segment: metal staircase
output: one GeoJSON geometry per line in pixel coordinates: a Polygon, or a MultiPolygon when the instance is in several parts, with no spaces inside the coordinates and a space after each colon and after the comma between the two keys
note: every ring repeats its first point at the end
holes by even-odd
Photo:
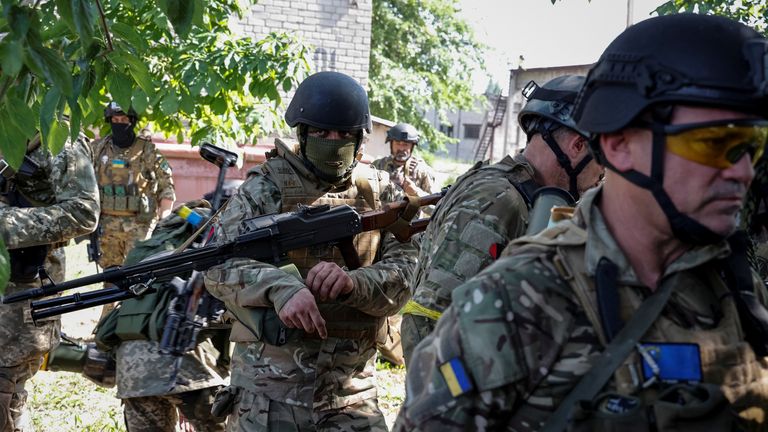
{"type": "Polygon", "coordinates": [[[479,139],[476,145],[474,158],[476,161],[485,159],[489,149],[492,148],[496,128],[502,124],[504,119],[507,105],[507,96],[498,95],[490,98],[493,108],[486,111],[486,121],[482,126],[479,139]]]}

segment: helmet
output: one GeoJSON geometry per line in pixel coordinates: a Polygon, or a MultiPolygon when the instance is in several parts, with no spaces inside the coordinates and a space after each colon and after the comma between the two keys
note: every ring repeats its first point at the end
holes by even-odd
{"type": "Polygon", "coordinates": [[[115,115],[126,115],[130,118],[131,122],[135,125],[138,119],[138,115],[133,108],[129,108],[128,113],[126,114],[120,105],[114,101],[110,101],[107,105],[104,111],[105,123],[111,123],[111,117],[115,115]]]}
{"type": "Polygon", "coordinates": [[[385,142],[394,141],[403,141],[411,143],[417,145],[420,138],[418,131],[415,127],[407,123],[401,123],[396,125],[388,130],[387,135],[385,142]]]}
{"type": "Polygon", "coordinates": [[[298,87],[285,113],[285,119],[288,125],[292,127],[302,124],[324,129],[335,130],[349,130],[362,129],[370,133],[372,125],[367,93],[359,83],[349,76],[338,72],[319,72],[308,77],[298,87]]]}
{"type": "Polygon", "coordinates": [[[575,75],[564,75],[553,79],[541,86],[531,80],[522,90],[523,95],[528,101],[518,115],[518,123],[528,137],[536,133],[541,122],[550,122],[550,130],[564,125],[582,135],[587,136],[585,132],[579,130],[571,116],[576,98],[585,80],[585,76],[575,75]]]}
{"type": "Polygon", "coordinates": [[[577,129],[571,116],[576,98],[585,78],[577,75],[565,75],[554,78],[541,86],[531,80],[522,90],[523,95],[528,101],[518,115],[518,122],[530,141],[532,136],[539,133],[544,141],[555,155],[557,162],[566,173],[569,178],[569,192],[575,199],[579,199],[578,177],[593,159],[592,155],[588,153],[574,166],[569,158],[560,146],[552,132],[561,127],[566,127],[587,138],[586,133],[577,129]]]}
{"type": "Polygon", "coordinates": [[[679,211],[664,188],[663,158],[666,142],[663,126],[669,122],[674,104],[682,104],[729,109],[768,118],[768,60],[768,41],[754,30],[740,23],[723,17],[692,14],[679,14],[652,18],[628,28],[609,45],[589,74],[576,102],[574,118],[579,128],[591,133],[590,148],[601,163],[636,186],[650,191],[666,217],[675,236],[688,244],[710,244],[723,240],[722,236],[688,215],[679,211]],[[602,156],[599,135],[624,129],[645,112],[651,113],[652,147],[650,176],[635,170],[619,171],[602,156]]]}
{"type": "Polygon", "coordinates": [[[723,17],[691,14],[677,14],[652,18],[631,26],[616,38],[606,49],[598,62],[590,71],[576,104],[574,118],[579,128],[592,133],[605,133],[617,131],[626,126],[647,108],[660,103],[683,103],[724,108],[756,114],[763,117],[768,116],[767,79],[766,75],[768,43],[759,33],[745,25],[723,17]]]}

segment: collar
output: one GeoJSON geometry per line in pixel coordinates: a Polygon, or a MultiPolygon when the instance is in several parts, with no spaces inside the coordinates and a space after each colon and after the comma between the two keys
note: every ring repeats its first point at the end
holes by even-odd
{"type": "MultiPolygon", "coordinates": [[[[601,258],[606,257],[616,264],[619,270],[618,281],[623,284],[632,285],[642,285],[627,258],[619,247],[609,229],[597,205],[602,193],[602,184],[584,193],[578,206],[574,222],[587,229],[587,239],[585,249],[586,268],[589,275],[594,276],[597,265],[601,258]]],[[[662,277],[697,267],[716,259],[721,259],[729,255],[730,249],[726,240],[715,244],[703,246],[695,246],[684,253],[667,266],[662,277]]]]}

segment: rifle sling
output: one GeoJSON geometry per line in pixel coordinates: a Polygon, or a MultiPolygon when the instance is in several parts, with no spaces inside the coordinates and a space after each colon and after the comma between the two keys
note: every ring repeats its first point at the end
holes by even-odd
{"type": "Polygon", "coordinates": [[[661,285],[660,289],[645,300],[627,323],[594,362],[592,368],[582,377],[574,388],[563,400],[541,430],[545,432],[560,432],[565,430],[573,407],[579,400],[592,400],[600,391],[636,346],[641,338],[656,320],[666,306],[675,284],[668,282],[661,285]]]}

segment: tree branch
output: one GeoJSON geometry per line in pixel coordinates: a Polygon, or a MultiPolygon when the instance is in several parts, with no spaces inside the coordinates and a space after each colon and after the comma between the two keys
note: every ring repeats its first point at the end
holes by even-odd
{"type": "Polygon", "coordinates": [[[108,53],[114,50],[112,43],[111,37],[104,13],[102,5],[100,0],[95,0],[99,13],[100,20],[104,31],[105,37],[107,43],[108,53]]]}

